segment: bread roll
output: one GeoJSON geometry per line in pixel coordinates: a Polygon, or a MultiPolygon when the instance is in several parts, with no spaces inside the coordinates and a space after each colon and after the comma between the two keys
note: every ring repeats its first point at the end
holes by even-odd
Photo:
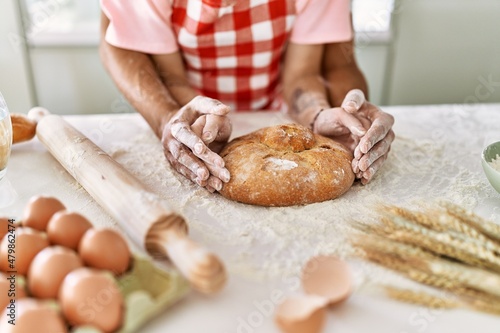
{"type": "Polygon", "coordinates": [[[316,134],[304,126],[292,124],[264,128],[239,138],[232,140],[223,150],[221,154],[231,175],[231,180],[225,184],[220,192],[226,198],[244,203],[265,206],[283,206],[300,205],[334,199],[346,192],[352,186],[355,176],[351,168],[352,155],[344,146],[332,140],[316,134]]]}

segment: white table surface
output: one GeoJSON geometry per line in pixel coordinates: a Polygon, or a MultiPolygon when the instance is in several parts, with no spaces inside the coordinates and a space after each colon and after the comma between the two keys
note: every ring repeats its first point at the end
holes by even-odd
{"type": "MultiPolygon", "coordinates": [[[[172,205],[185,215],[190,224],[192,237],[217,253],[227,264],[231,277],[226,288],[217,295],[208,297],[193,293],[140,330],[145,333],[182,332],[236,333],[279,332],[273,321],[273,294],[291,295],[298,293],[297,278],[285,273],[314,253],[307,244],[326,243],[335,231],[325,219],[324,210],[336,208],[341,216],[359,214],[360,207],[373,199],[405,205],[415,200],[431,200],[444,198],[464,205],[485,217],[500,223],[500,195],[489,186],[480,166],[480,153],[487,143],[500,140],[500,105],[462,105],[390,107],[384,109],[395,116],[396,122],[394,129],[398,137],[394,144],[390,157],[375,180],[367,186],[356,185],[346,195],[345,199],[309,207],[264,209],[235,204],[233,208],[241,212],[239,216],[227,217],[220,208],[211,214],[210,201],[232,205],[199,190],[174,176],[168,169],[166,185],[179,183],[182,189],[168,194],[168,187],[160,187],[159,194],[172,201],[172,205]],[[302,230],[310,225],[313,230],[295,242],[297,249],[278,251],[266,239],[281,232],[284,240],[296,229],[277,229],[289,220],[302,230]],[[276,222],[261,225],[266,234],[252,235],[260,229],[250,229],[236,237],[231,227],[246,222],[249,214],[261,219],[269,213],[276,222]],[[311,221],[294,221],[303,212],[311,215],[311,221]],[[312,235],[320,240],[306,239],[312,235]],[[226,228],[222,233],[216,228],[226,228]],[[245,240],[250,237],[251,244],[245,240]]],[[[365,332],[377,333],[450,332],[472,332],[491,333],[499,331],[500,317],[462,310],[438,311],[396,302],[372,292],[373,288],[364,288],[360,287],[346,303],[328,311],[328,320],[324,332],[348,333],[365,332]]],[[[116,226],[115,222],[90,198],[36,140],[16,145],[13,150],[6,177],[0,184],[0,215],[21,216],[23,207],[31,196],[44,193],[57,196],[71,209],[81,212],[98,226],[116,226]]],[[[140,159],[143,140],[151,146],[157,145],[144,121],[138,114],[79,116],[66,117],[72,124],[86,134],[150,187],[153,177],[167,172],[162,169],[151,172],[151,164],[145,163],[138,168],[133,163],[135,153],[140,159]]],[[[242,134],[263,126],[286,122],[286,117],[276,113],[241,113],[233,115],[234,135],[242,134]]],[[[357,279],[365,282],[376,277],[355,268],[355,273],[364,276],[357,279]]],[[[154,166],[163,165],[159,160],[154,166]]]]}

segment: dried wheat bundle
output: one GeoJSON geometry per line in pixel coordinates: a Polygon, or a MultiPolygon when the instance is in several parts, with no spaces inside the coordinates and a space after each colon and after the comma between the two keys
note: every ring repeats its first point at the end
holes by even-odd
{"type": "Polygon", "coordinates": [[[377,224],[369,224],[354,222],[354,227],[364,233],[353,238],[359,253],[368,260],[398,272],[412,280],[447,292],[449,297],[444,300],[434,295],[415,291],[386,288],[390,297],[409,302],[434,307],[450,308],[458,306],[500,315],[500,241],[500,227],[492,222],[487,221],[450,203],[441,203],[436,207],[431,207],[419,212],[412,211],[394,206],[382,206],[377,209],[381,216],[377,224]]]}

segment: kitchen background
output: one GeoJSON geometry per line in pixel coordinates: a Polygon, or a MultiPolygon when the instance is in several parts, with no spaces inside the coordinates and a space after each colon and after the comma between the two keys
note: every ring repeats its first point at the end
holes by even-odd
{"type": "MultiPolygon", "coordinates": [[[[500,0],[353,0],[352,6],[357,45],[356,50],[359,63],[368,78],[372,102],[382,105],[459,103],[467,104],[500,102],[500,0]]],[[[98,55],[99,0],[1,0],[0,5],[0,88],[12,112],[26,112],[34,105],[44,106],[52,112],[62,114],[131,112],[131,108],[119,93],[101,65],[98,55]]]]}

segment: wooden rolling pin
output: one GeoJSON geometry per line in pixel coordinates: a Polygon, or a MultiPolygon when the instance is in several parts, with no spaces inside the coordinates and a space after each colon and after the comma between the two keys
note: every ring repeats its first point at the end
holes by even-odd
{"type": "Polygon", "coordinates": [[[131,239],[147,250],[153,256],[167,256],[190,282],[193,287],[203,293],[214,293],[224,286],[226,279],[225,269],[217,257],[210,253],[188,238],[186,223],[182,217],[172,212],[167,203],[155,194],[150,192],[133,176],[107,154],[81,133],[59,116],[47,114],[39,120],[36,132],[39,139],[51,153],[61,164],[110,215],[115,218],[131,239]]]}

